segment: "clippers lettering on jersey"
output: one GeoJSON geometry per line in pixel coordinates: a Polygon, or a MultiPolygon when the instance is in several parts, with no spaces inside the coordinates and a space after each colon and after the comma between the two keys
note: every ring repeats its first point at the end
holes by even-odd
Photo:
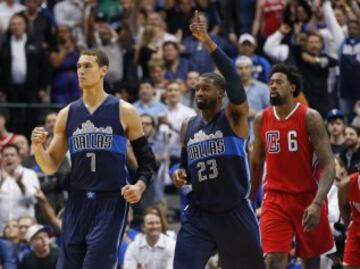
{"type": "Polygon", "coordinates": [[[280,142],[279,144],[280,136],[280,132],[277,130],[270,130],[272,131],[268,131],[264,134],[266,135],[267,147],[269,153],[279,153],[280,151],[280,142]]]}
{"type": "Polygon", "coordinates": [[[225,151],[225,142],[223,137],[223,133],[220,131],[216,131],[215,134],[211,134],[207,135],[202,130],[194,134],[194,138],[190,139],[187,144],[188,158],[192,161],[217,155],[223,154],[225,151]]]}
{"type": "Polygon", "coordinates": [[[110,150],[112,146],[113,135],[113,131],[112,127],[108,126],[105,128],[101,127],[99,128],[95,127],[93,123],[89,120],[84,123],[82,123],[81,128],[76,129],[76,130],[73,134],[72,138],[73,148],[75,152],[77,151],[91,149],[99,149],[110,150]]]}

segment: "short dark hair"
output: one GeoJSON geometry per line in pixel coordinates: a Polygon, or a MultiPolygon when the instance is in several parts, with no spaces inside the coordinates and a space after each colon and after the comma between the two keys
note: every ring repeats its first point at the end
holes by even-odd
{"type": "Polygon", "coordinates": [[[153,118],[150,114],[146,113],[144,113],[140,115],[140,118],[145,117],[149,118],[151,121],[152,126],[155,127],[156,125],[156,123],[154,117],[153,118]]]}
{"type": "Polygon", "coordinates": [[[301,74],[297,68],[293,65],[287,64],[280,63],[282,64],[278,64],[274,65],[271,71],[270,77],[275,73],[282,73],[286,75],[288,80],[293,84],[295,85],[295,91],[293,92],[293,96],[296,97],[300,94],[302,86],[302,78],[301,74]]]}
{"type": "Polygon", "coordinates": [[[352,129],[356,131],[357,135],[360,136],[360,127],[359,127],[355,125],[351,125],[347,126],[347,127],[352,129]]]}
{"type": "Polygon", "coordinates": [[[97,49],[89,49],[81,52],[81,55],[95,56],[97,62],[100,67],[105,66],[109,66],[109,59],[106,53],[101,50],[97,49]]]}
{"type": "Polygon", "coordinates": [[[16,151],[18,155],[20,155],[20,151],[19,147],[15,144],[8,144],[4,145],[1,149],[1,153],[2,153],[8,148],[14,148],[16,151]]]}
{"type": "Polygon", "coordinates": [[[208,79],[209,80],[219,89],[225,90],[226,86],[226,82],[224,78],[220,75],[215,73],[213,73],[207,72],[209,73],[204,73],[200,75],[200,78],[208,79]]]}
{"type": "Polygon", "coordinates": [[[171,41],[166,41],[165,43],[164,41],[163,48],[164,48],[169,45],[175,46],[174,47],[178,52],[179,50],[179,44],[177,42],[171,41]]]}

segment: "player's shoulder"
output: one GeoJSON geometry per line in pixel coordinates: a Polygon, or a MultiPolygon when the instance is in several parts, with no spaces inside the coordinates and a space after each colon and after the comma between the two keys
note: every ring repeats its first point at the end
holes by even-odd
{"type": "Polygon", "coordinates": [[[307,107],[305,113],[305,119],[306,123],[308,126],[312,126],[317,124],[322,123],[324,122],[322,117],[319,112],[314,109],[310,108],[307,107]]]}
{"type": "Polygon", "coordinates": [[[119,100],[119,104],[121,112],[126,113],[131,113],[129,114],[136,112],[136,109],[134,105],[128,102],[121,99],[119,100]]]}

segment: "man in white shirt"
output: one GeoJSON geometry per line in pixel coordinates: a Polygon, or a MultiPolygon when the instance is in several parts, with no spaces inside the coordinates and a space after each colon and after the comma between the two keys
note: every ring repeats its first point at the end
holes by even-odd
{"type": "MultiPolygon", "coordinates": [[[[166,116],[171,134],[169,141],[169,153],[171,164],[173,164],[179,161],[181,152],[180,133],[181,125],[184,120],[188,118],[192,117],[196,115],[196,111],[193,109],[181,103],[182,96],[181,89],[181,85],[176,81],[172,81],[167,85],[166,90],[167,114],[166,116]]],[[[160,128],[161,130],[166,131],[166,128],[160,128]]]]}
{"type": "Polygon", "coordinates": [[[24,167],[20,164],[21,160],[18,147],[12,144],[3,146],[2,151],[2,167],[0,177],[0,231],[2,231],[7,221],[18,218],[22,216],[35,216],[34,206],[36,202],[35,193],[37,188],[40,188],[39,180],[35,172],[30,169],[24,167]]]}
{"type": "Polygon", "coordinates": [[[175,247],[175,240],[169,237],[161,232],[162,228],[160,217],[152,212],[145,214],[143,226],[144,233],[137,236],[134,241],[130,243],[125,254],[124,269],[173,269],[173,262],[175,247]]]}

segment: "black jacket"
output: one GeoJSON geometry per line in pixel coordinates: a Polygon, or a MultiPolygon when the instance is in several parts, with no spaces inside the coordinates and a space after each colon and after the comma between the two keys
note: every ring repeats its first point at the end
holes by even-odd
{"type": "MultiPolygon", "coordinates": [[[[26,51],[26,57],[27,71],[25,82],[25,88],[29,91],[37,92],[41,89],[45,90],[48,84],[50,75],[50,66],[48,63],[48,57],[46,52],[41,45],[33,40],[32,38],[28,37],[25,47],[26,51]]],[[[4,40],[0,49],[0,90],[7,92],[11,90],[13,84],[12,80],[11,67],[12,65],[11,38],[9,35],[8,38],[4,40]]]]}

